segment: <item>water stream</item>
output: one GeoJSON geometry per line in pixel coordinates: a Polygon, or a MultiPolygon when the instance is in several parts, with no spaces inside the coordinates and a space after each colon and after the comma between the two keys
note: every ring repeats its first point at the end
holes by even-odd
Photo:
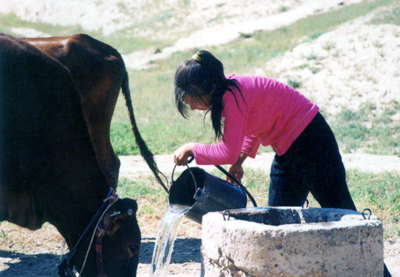
{"type": "Polygon", "coordinates": [[[163,217],[159,231],[157,237],[154,249],[152,259],[152,264],[151,268],[150,277],[164,277],[168,276],[169,271],[169,267],[174,244],[179,226],[186,214],[190,210],[190,206],[180,206],[176,205],[172,206],[170,205],[163,217]]]}

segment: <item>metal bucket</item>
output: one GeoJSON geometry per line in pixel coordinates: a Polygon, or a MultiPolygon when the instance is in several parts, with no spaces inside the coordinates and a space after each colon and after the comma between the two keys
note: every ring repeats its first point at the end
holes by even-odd
{"type": "Polygon", "coordinates": [[[245,208],[247,203],[247,199],[245,191],[235,186],[230,183],[215,176],[198,167],[187,168],[178,178],[176,181],[173,181],[173,172],[169,194],[169,203],[172,208],[185,206],[189,208],[186,217],[200,224],[202,223],[202,216],[209,212],[223,211],[229,209],[236,209],[245,208]]]}

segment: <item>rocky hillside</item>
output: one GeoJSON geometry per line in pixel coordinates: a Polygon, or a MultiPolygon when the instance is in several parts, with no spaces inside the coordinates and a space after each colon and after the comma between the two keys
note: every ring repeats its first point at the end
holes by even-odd
{"type": "MultiPolygon", "coordinates": [[[[334,115],[344,107],[354,110],[358,109],[362,103],[376,103],[376,112],[379,112],[393,101],[400,103],[400,26],[390,25],[373,25],[365,24],[365,18],[346,24],[312,41],[301,44],[285,54],[266,63],[265,67],[257,73],[271,75],[284,82],[301,86],[301,92],[320,105],[330,114],[334,115]]],[[[400,123],[400,111],[390,118],[400,123]]]]}

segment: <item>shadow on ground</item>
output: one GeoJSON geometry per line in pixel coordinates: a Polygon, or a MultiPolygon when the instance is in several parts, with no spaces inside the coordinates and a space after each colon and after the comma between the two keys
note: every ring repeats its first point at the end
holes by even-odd
{"type": "MultiPolygon", "coordinates": [[[[173,251],[171,258],[171,263],[182,264],[188,262],[196,262],[200,263],[202,259],[200,250],[201,246],[201,239],[188,238],[184,239],[179,239],[179,238],[175,240],[173,251]]],[[[152,257],[155,244],[155,238],[144,238],[142,239],[139,263],[144,264],[151,264],[152,257]]]]}
{"type": "Polygon", "coordinates": [[[0,251],[0,265],[2,264],[8,267],[0,272],[0,277],[6,276],[11,277],[39,277],[58,276],[58,265],[61,263],[64,256],[51,254],[26,254],[4,251],[0,251]]]}
{"type": "MultiPolygon", "coordinates": [[[[41,254],[26,254],[9,251],[4,251],[0,250],[0,268],[4,268],[0,272],[0,277],[39,277],[58,276],[58,266],[67,255],[41,254]]],[[[189,262],[195,262],[200,263],[202,258],[200,250],[201,246],[201,239],[192,239],[194,238],[181,239],[177,238],[175,241],[171,259],[171,263],[176,264],[183,264],[189,262]]],[[[141,244],[140,263],[150,265],[151,263],[155,242],[155,238],[144,238],[141,244]]]]}

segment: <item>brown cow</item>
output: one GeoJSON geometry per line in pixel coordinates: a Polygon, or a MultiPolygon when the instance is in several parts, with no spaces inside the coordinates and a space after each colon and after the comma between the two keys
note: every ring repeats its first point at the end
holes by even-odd
{"type": "Polygon", "coordinates": [[[85,277],[91,276],[128,277],[136,276],[140,244],[140,232],[136,217],[137,203],[131,199],[118,199],[109,185],[97,161],[82,109],[79,93],[71,77],[69,70],[58,61],[19,39],[0,33],[0,198],[0,221],[6,220],[33,230],[39,228],[47,221],[54,225],[65,239],[71,251],[67,259],[60,267],[60,275],[74,276],[72,269],[73,265],[85,277]],[[92,234],[98,230],[98,225],[105,233],[94,236],[95,240],[92,244],[92,234]]]}
{"type": "Polygon", "coordinates": [[[148,149],[140,134],[136,125],[130,94],[128,76],[124,62],[118,51],[112,47],[89,36],[84,34],[79,34],[67,37],[33,38],[23,38],[22,40],[31,44],[59,61],[70,70],[73,79],[80,92],[80,96],[83,110],[97,159],[111,187],[116,188],[118,181],[120,162],[113,149],[110,140],[110,127],[112,117],[121,86],[126,101],[132,128],[136,142],[142,155],[154,174],[158,182],[166,189],[158,174],[160,173],[154,160],[153,155],[148,149]]]}

